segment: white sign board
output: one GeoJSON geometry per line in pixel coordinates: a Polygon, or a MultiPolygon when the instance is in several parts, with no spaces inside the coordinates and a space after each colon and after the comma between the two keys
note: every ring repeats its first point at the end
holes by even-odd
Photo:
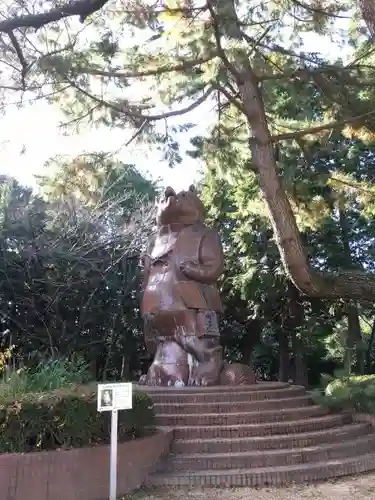
{"type": "Polygon", "coordinates": [[[97,408],[99,412],[108,411],[117,411],[131,409],[132,407],[132,383],[106,383],[104,384],[98,384],[97,408]]]}
{"type": "Polygon", "coordinates": [[[130,409],[132,408],[132,383],[106,383],[104,384],[98,384],[97,397],[97,408],[98,412],[111,411],[110,462],[110,485],[109,500],[116,500],[117,494],[117,452],[118,430],[118,411],[130,409]]]}

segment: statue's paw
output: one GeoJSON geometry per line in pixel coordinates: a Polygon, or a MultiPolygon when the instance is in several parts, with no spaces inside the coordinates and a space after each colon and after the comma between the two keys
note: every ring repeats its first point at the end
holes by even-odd
{"type": "Polygon", "coordinates": [[[180,271],[185,274],[187,274],[192,271],[196,270],[197,267],[195,263],[191,261],[184,261],[180,263],[180,271]]]}
{"type": "Polygon", "coordinates": [[[141,376],[138,382],[139,383],[137,384],[142,386],[147,385],[147,374],[146,376],[145,374],[141,376]]]}
{"type": "Polygon", "coordinates": [[[188,385],[191,386],[204,387],[202,386],[214,385],[210,379],[204,375],[199,375],[199,374],[189,378],[189,380],[188,385]]]}

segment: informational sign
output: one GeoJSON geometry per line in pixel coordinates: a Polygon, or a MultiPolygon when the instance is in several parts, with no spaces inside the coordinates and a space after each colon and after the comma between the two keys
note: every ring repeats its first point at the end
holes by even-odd
{"type": "Polygon", "coordinates": [[[110,483],[109,500],[116,500],[117,496],[117,455],[118,433],[118,411],[130,409],[132,408],[132,383],[106,383],[104,384],[98,384],[97,399],[97,406],[98,412],[111,411],[111,425],[110,448],[110,483]]]}
{"type": "Polygon", "coordinates": [[[118,410],[116,411],[131,409],[132,407],[132,383],[107,383],[103,384],[98,384],[98,391],[97,408],[99,412],[107,411],[111,411],[118,410]]]}

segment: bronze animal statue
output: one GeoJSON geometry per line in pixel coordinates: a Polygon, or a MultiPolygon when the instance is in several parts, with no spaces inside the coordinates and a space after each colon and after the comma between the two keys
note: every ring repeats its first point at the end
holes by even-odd
{"type": "Polygon", "coordinates": [[[156,234],[151,237],[144,260],[143,294],[141,309],[144,320],[145,343],[148,351],[154,358],[147,374],[142,376],[139,383],[144,385],[173,386],[241,385],[256,383],[252,369],[246,365],[224,363],[217,316],[224,311],[217,286],[217,281],[223,271],[224,263],[224,256],[219,234],[215,229],[207,227],[204,222],[204,207],[193,185],[187,191],[175,192],[171,187],[166,189],[164,197],[158,205],[156,218],[157,226],[156,234]]]}

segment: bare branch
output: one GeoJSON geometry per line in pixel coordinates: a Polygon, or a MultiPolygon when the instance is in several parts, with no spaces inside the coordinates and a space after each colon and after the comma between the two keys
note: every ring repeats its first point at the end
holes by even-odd
{"type": "Polygon", "coordinates": [[[26,90],[26,77],[29,70],[29,66],[23,54],[22,50],[16,37],[12,30],[7,33],[10,39],[18,58],[21,65],[21,78],[22,90],[26,90]]]}
{"type": "Polygon", "coordinates": [[[145,119],[141,125],[130,138],[125,144],[125,147],[128,147],[142,132],[146,126],[148,122],[149,121],[145,119]]]}
{"type": "Polygon", "coordinates": [[[88,16],[101,9],[109,0],[77,0],[71,2],[64,6],[52,9],[46,12],[35,14],[31,14],[10,18],[0,22],[0,32],[8,33],[18,28],[33,28],[36,30],[47,24],[69,17],[78,16],[80,17],[80,21],[83,22],[88,16]]]}
{"type": "Polygon", "coordinates": [[[245,112],[242,104],[238,99],[237,97],[233,95],[224,87],[218,84],[215,84],[215,88],[220,92],[227,98],[228,102],[234,105],[241,113],[245,112]]]}
{"type": "Polygon", "coordinates": [[[61,123],[59,126],[61,128],[68,127],[85,119],[86,118],[91,116],[94,112],[96,110],[100,107],[98,103],[92,107],[86,112],[78,116],[73,119],[66,122],[61,123]]]}

